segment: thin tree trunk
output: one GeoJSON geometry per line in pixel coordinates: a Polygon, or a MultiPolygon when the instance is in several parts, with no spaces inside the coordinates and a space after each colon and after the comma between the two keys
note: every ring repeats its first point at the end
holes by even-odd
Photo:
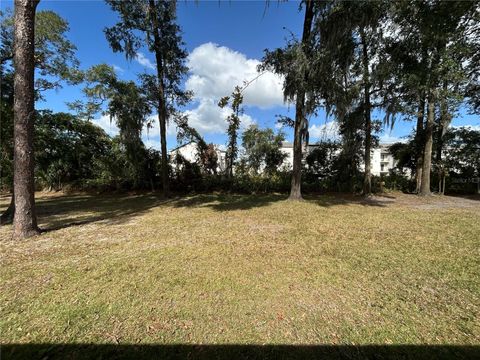
{"type": "Polygon", "coordinates": [[[152,193],[155,192],[154,182],[152,177],[151,176],[150,181],[151,191],[152,193]]]}
{"type": "Polygon", "coordinates": [[[424,121],[425,103],[425,99],[422,93],[420,101],[417,117],[417,122],[415,139],[416,153],[417,151],[416,158],[416,170],[415,174],[416,186],[415,193],[419,193],[420,191],[422,175],[423,165],[424,135],[423,132],[424,131],[423,127],[424,121]]]}
{"type": "MultiPolygon", "coordinates": [[[[438,177],[441,185],[444,185],[439,187],[439,194],[444,195],[445,174],[445,170],[442,159],[442,154],[444,143],[444,138],[445,132],[447,127],[450,122],[450,117],[448,113],[448,108],[447,103],[445,98],[443,97],[441,101],[441,105],[439,125],[437,133],[436,161],[438,170],[438,177]]],[[[447,82],[444,82],[443,88],[445,94],[447,90],[447,82]]]]}
{"type": "Polygon", "coordinates": [[[364,85],[364,109],[365,141],[365,151],[364,158],[365,168],[364,175],[363,194],[368,195],[372,193],[371,182],[371,145],[372,139],[371,132],[372,128],[371,119],[370,85],[369,63],[368,50],[364,31],[362,28],[360,32],[362,47],[363,81],[364,85]]]}
{"type": "Polygon", "coordinates": [[[161,171],[162,183],[163,197],[168,197],[169,193],[168,162],[166,132],[166,115],[165,92],[163,80],[163,60],[159,50],[161,46],[161,38],[159,32],[160,24],[159,26],[154,0],[150,0],[149,3],[150,14],[152,23],[154,40],[158,86],[159,93],[158,96],[158,116],[160,131],[162,166],[161,171]]]}
{"type": "Polygon", "coordinates": [[[34,152],[33,148],[34,128],[34,36],[35,11],[38,1],[30,0],[15,0],[14,31],[14,65],[15,69],[14,82],[14,193],[15,208],[13,236],[17,239],[23,239],[39,233],[35,209],[34,164],[34,152]]]}
{"type": "Polygon", "coordinates": [[[291,189],[289,199],[292,200],[302,200],[301,187],[301,178],[302,156],[303,158],[302,149],[302,130],[303,126],[305,93],[303,92],[298,94],[297,94],[295,127],[294,130],[293,160],[293,164],[291,184],[291,189]]]}
{"type": "Polygon", "coordinates": [[[443,119],[440,119],[440,122],[438,130],[438,134],[436,154],[437,171],[439,182],[438,194],[443,195],[444,193],[443,185],[444,181],[445,174],[444,173],[444,167],[442,161],[443,139],[444,126],[443,125],[443,119]]]}
{"type": "Polygon", "coordinates": [[[431,92],[428,98],[428,102],[427,121],[425,129],[425,140],[423,158],[423,162],[422,177],[420,189],[420,195],[425,196],[431,194],[430,185],[431,162],[432,156],[433,132],[434,121],[435,105],[435,101],[431,92]]]}
{"type": "MultiPolygon", "coordinates": [[[[166,121],[165,110],[162,110],[163,114],[161,116],[159,113],[160,131],[161,146],[162,166],[161,172],[162,174],[162,181],[163,197],[167,198],[169,195],[169,189],[168,166],[167,146],[166,133],[166,121]]],[[[163,102],[164,101],[158,101],[163,102]]]]}
{"type": "MultiPolygon", "coordinates": [[[[304,125],[306,120],[305,107],[305,89],[303,88],[297,90],[296,103],[296,108],[294,132],[293,160],[293,164],[290,195],[288,200],[302,200],[301,187],[301,176],[302,160],[303,156],[302,151],[302,138],[304,125]]],[[[314,4],[313,0],[306,0],[306,6],[302,38],[302,46],[304,51],[306,51],[308,46],[311,30],[314,14],[313,8],[314,4]]],[[[308,74],[304,74],[306,83],[308,80],[308,74]]]]}

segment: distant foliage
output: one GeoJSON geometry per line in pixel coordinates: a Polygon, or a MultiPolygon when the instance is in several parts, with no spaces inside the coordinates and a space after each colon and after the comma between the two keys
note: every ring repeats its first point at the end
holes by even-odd
{"type": "Polygon", "coordinates": [[[248,171],[256,175],[261,172],[270,175],[278,171],[282,165],[287,156],[287,155],[280,150],[285,137],[283,133],[275,134],[272,129],[261,129],[256,125],[252,125],[242,133],[242,145],[244,149],[244,155],[242,159],[247,170],[248,171]]]}
{"type": "Polygon", "coordinates": [[[231,114],[227,116],[227,122],[228,126],[227,131],[228,140],[227,144],[226,163],[226,175],[233,178],[233,168],[235,164],[235,161],[238,155],[238,143],[237,145],[238,132],[240,125],[240,116],[243,112],[242,104],[243,100],[242,89],[238,86],[236,86],[231,96],[224,97],[219,101],[218,105],[220,108],[224,108],[229,105],[231,106],[232,110],[231,114]]]}

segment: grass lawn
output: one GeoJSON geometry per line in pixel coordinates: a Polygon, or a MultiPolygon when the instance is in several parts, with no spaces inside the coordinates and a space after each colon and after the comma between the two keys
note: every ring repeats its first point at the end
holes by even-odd
{"type": "MultiPolygon", "coordinates": [[[[480,200],[446,197],[418,198],[412,195],[395,194],[364,200],[345,196],[317,196],[302,202],[287,202],[284,195],[255,196],[201,195],[164,201],[154,195],[38,195],[39,224],[46,231],[40,236],[19,242],[11,241],[11,226],[0,227],[1,270],[0,297],[0,335],[4,357],[62,358],[68,352],[73,359],[105,354],[107,358],[153,351],[142,344],[170,344],[172,348],[162,347],[165,356],[210,358],[227,353],[228,347],[218,346],[211,351],[187,344],[238,345],[235,351],[247,351],[245,358],[275,356],[286,353],[274,345],[289,344],[290,355],[302,358],[312,348],[299,345],[325,344],[319,351],[331,351],[349,358],[368,357],[366,352],[379,353],[389,344],[418,345],[419,351],[435,349],[424,345],[463,345],[444,350],[445,357],[478,355],[480,335],[480,200]],[[119,352],[120,347],[78,344],[129,344],[130,350],[119,352]],[[51,344],[77,344],[63,347],[51,344]],[[365,345],[383,345],[377,348],[365,345]]],[[[0,209],[5,209],[10,199],[2,197],[0,209]]],[[[399,347],[398,358],[409,357],[399,347]]]]}

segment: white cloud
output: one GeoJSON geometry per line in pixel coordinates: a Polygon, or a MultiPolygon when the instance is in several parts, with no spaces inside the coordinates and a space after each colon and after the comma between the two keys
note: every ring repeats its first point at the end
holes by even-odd
{"type": "Polygon", "coordinates": [[[463,128],[470,130],[479,131],[480,131],[480,125],[459,125],[461,126],[455,125],[454,125],[449,126],[456,129],[463,128]]]}
{"type": "Polygon", "coordinates": [[[155,68],[155,66],[153,62],[145,56],[142,52],[138,52],[136,55],[135,60],[141,65],[152,70],[156,69],[155,68]]]}
{"type": "Polygon", "coordinates": [[[309,129],[309,135],[310,139],[315,140],[338,140],[340,137],[339,132],[338,123],[334,121],[330,121],[320,125],[313,124],[309,129]]]}
{"type": "MultiPolygon", "coordinates": [[[[188,117],[189,125],[194,128],[202,134],[226,133],[227,125],[226,118],[232,113],[232,109],[228,107],[220,108],[214,100],[209,98],[200,100],[198,107],[192,110],[188,110],[185,112],[188,117]]],[[[254,123],[255,123],[254,119],[248,115],[244,114],[240,116],[240,127],[243,129],[254,123]]]]}
{"type": "Polygon", "coordinates": [[[217,101],[222,97],[231,94],[235,86],[243,86],[244,82],[253,80],[257,77],[244,91],[244,104],[264,108],[280,105],[284,105],[283,98],[283,78],[268,71],[258,78],[257,65],[261,62],[256,59],[248,59],[245,55],[225,47],[210,43],[206,43],[194,49],[189,55],[187,64],[190,71],[190,75],[186,82],[186,88],[193,91],[197,100],[203,100],[207,99],[217,101]]]}
{"type": "Polygon", "coordinates": [[[402,138],[391,135],[391,133],[387,133],[389,134],[384,134],[379,137],[379,142],[383,144],[397,143],[398,142],[405,143],[409,140],[406,138],[402,138]]]}
{"type": "MultiPolygon", "coordinates": [[[[143,128],[141,136],[144,143],[147,148],[161,149],[160,148],[158,115],[154,115],[150,116],[148,120],[151,125],[147,129],[147,125],[143,128]]],[[[92,122],[101,128],[109,135],[112,137],[119,135],[119,129],[116,124],[115,119],[110,120],[110,116],[106,115],[102,115],[99,119],[93,119],[92,122]]],[[[167,127],[167,136],[175,136],[177,132],[174,123],[169,123],[167,127]]]]}
{"type": "Polygon", "coordinates": [[[115,121],[110,119],[110,116],[106,115],[102,115],[101,117],[97,119],[93,119],[92,122],[104,130],[107,134],[111,136],[115,136],[119,134],[119,129],[116,125],[115,121]]]}
{"type": "Polygon", "coordinates": [[[160,151],[161,149],[161,145],[159,140],[158,139],[156,140],[144,138],[142,138],[144,144],[147,149],[153,148],[154,149],[160,151]]]}
{"type": "Polygon", "coordinates": [[[124,73],[125,70],[121,67],[117,65],[113,64],[112,66],[115,72],[118,73],[124,73]]]}
{"type": "MultiPolygon", "coordinates": [[[[283,78],[268,71],[258,78],[257,66],[261,62],[256,59],[248,59],[245,55],[225,47],[210,43],[206,43],[196,48],[190,53],[187,63],[190,73],[185,85],[187,90],[193,90],[196,107],[185,112],[189,119],[189,124],[203,135],[208,134],[225,134],[228,126],[226,119],[233,109],[229,107],[219,108],[217,104],[220,98],[231,94],[236,85],[243,86],[244,82],[256,79],[244,91],[244,105],[265,108],[276,106],[283,106],[283,78]]],[[[147,147],[159,148],[159,128],[157,115],[150,116],[152,128],[145,128],[142,133],[142,138],[147,147]]],[[[94,121],[111,135],[117,135],[119,131],[113,122],[111,125],[108,117],[103,116],[94,121]]],[[[144,53],[138,52],[135,60],[140,64],[149,69],[155,69],[155,64],[146,57],[144,53]]],[[[240,129],[244,129],[256,121],[247,113],[240,116],[241,122],[240,129]]],[[[167,135],[175,137],[177,130],[172,122],[167,128],[167,135]]]]}
{"type": "MultiPolygon", "coordinates": [[[[154,114],[154,115],[149,116],[147,122],[150,126],[145,126],[142,132],[142,136],[147,138],[159,136],[160,132],[160,130],[158,118],[158,114],[154,114]]],[[[167,136],[173,136],[177,134],[176,128],[174,124],[170,121],[167,125],[167,136]]]]}
{"type": "MultiPolygon", "coordinates": [[[[337,122],[333,121],[330,121],[320,125],[312,125],[309,130],[310,139],[314,141],[323,140],[340,140],[339,127],[337,122]]],[[[391,135],[391,131],[380,136],[379,139],[380,143],[385,143],[406,142],[407,139],[391,135]]]]}

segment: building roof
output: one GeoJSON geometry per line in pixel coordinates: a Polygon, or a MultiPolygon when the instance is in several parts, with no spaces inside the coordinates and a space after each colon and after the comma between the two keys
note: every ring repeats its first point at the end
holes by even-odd
{"type": "Polygon", "coordinates": [[[180,149],[184,147],[193,143],[197,143],[193,141],[189,141],[189,142],[183,144],[176,147],[175,148],[170,150],[169,153],[171,153],[180,149]]]}

